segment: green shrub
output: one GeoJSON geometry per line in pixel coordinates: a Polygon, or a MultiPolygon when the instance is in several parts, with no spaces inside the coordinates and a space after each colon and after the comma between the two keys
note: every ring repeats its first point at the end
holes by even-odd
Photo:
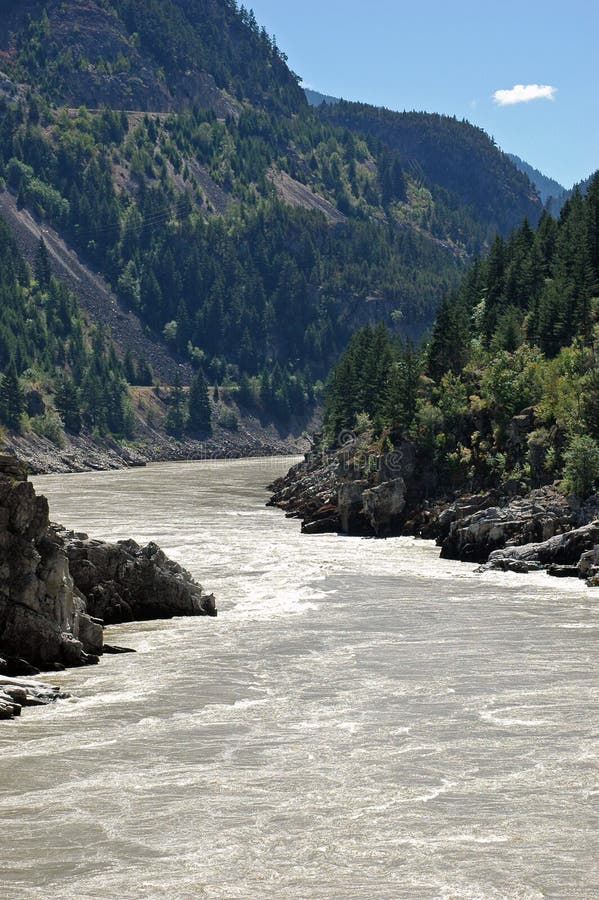
{"type": "Polygon", "coordinates": [[[566,491],[573,494],[582,499],[589,497],[593,492],[599,479],[599,446],[595,440],[587,435],[579,435],[572,438],[564,454],[563,486],[566,491]]]}
{"type": "Polygon", "coordinates": [[[220,409],[219,410],[217,422],[220,426],[230,431],[234,432],[238,431],[239,425],[238,417],[234,410],[225,407],[220,409]]]}
{"type": "Polygon", "coordinates": [[[60,448],[64,447],[64,427],[63,422],[59,414],[53,410],[47,410],[44,414],[30,418],[30,428],[38,435],[46,438],[60,448]]]}

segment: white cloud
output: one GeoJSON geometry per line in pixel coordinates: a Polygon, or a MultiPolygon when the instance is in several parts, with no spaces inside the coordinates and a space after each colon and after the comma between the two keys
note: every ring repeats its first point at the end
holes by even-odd
{"type": "Polygon", "coordinates": [[[529,102],[533,100],[542,99],[554,100],[557,90],[555,86],[533,84],[525,85],[519,84],[510,89],[496,90],[493,96],[494,101],[500,106],[512,105],[520,103],[529,102]]]}

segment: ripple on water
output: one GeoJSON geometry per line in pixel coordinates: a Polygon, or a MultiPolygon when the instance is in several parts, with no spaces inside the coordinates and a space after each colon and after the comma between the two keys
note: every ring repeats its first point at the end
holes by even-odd
{"type": "Polygon", "coordinates": [[[6,899],[39,898],[314,898],[593,898],[599,881],[596,847],[598,698],[595,630],[599,624],[597,596],[577,583],[558,583],[542,575],[474,574],[474,567],[440,560],[433,544],[404,538],[381,541],[298,535],[298,523],[264,507],[264,485],[280,471],[280,462],[162,465],[133,471],[35,479],[50,496],[54,518],[102,538],[156,539],[219,597],[219,619],[134,624],[111,629],[110,640],[139,650],[135,656],[105,658],[97,669],[62,673],[56,680],[80,699],[28,713],[0,733],[0,808],[3,824],[0,875],[6,899]]]}

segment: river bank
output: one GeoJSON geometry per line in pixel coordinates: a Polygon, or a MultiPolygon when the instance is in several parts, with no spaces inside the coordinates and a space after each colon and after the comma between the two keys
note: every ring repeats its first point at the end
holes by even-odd
{"type": "MultiPolygon", "coordinates": [[[[2,451],[17,456],[26,463],[31,474],[55,474],[110,470],[142,466],[156,462],[171,462],[208,459],[230,459],[295,455],[306,452],[310,444],[303,429],[304,423],[296,423],[287,429],[279,429],[272,423],[263,423],[251,415],[239,416],[236,430],[232,431],[216,423],[211,433],[201,440],[188,437],[178,439],[166,433],[164,428],[149,424],[147,419],[154,406],[165,406],[153,389],[132,389],[144,397],[138,400],[138,406],[143,405],[145,418],[137,417],[135,440],[118,440],[83,432],[77,436],[63,433],[58,443],[33,432],[3,434],[2,451]]],[[[164,417],[164,408],[159,412],[164,417]]]]}
{"type": "Polygon", "coordinates": [[[494,490],[478,493],[458,492],[448,495],[438,488],[435,494],[427,492],[427,473],[419,469],[416,448],[406,440],[397,449],[365,456],[354,442],[335,452],[311,452],[286,475],[272,484],[269,505],[282,509],[288,517],[301,519],[301,532],[307,535],[333,533],[382,537],[408,535],[436,540],[442,558],[478,563],[492,569],[524,573],[543,569],[558,577],[582,578],[591,586],[599,586],[599,494],[583,501],[563,495],[556,483],[528,492],[522,484],[499,485],[494,490]]]}
{"type": "Polygon", "coordinates": [[[39,705],[59,696],[46,685],[32,685],[30,689],[13,678],[76,667],[97,664],[103,652],[116,651],[104,645],[104,625],[130,621],[171,618],[175,616],[216,616],[215,596],[205,594],[202,588],[185,569],[167,557],[154,541],[142,546],[130,539],[114,543],[90,539],[86,533],[69,531],[50,522],[48,500],[43,496],[38,496],[28,478],[26,465],[14,457],[2,455],[0,459],[0,719],[20,714],[20,706],[39,705]]]}

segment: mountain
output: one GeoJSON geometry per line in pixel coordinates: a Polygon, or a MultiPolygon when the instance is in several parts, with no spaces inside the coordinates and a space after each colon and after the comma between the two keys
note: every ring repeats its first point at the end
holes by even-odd
{"type": "Polygon", "coordinates": [[[502,153],[484,131],[464,121],[460,122],[454,118],[420,112],[403,113],[359,103],[351,103],[307,89],[303,89],[309,104],[317,109],[324,119],[345,126],[358,133],[372,134],[401,155],[405,167],[420,183],[424,183],[441,203],[445,199],[439,190],[450,193],[452,206],[468,212],[473,219],[505,234],[525,217],[536,223],[542,207],[535,195],[535,188],[543,205],[549,196],[556,197],[564,191],[564,187],[542,175],[517,157],[502,153]],[[552,193],[545,195],[538,188],[534,176],[538,176],[543,187],[552,188],[552,193]],[[515,169],[527,176],[528,182],[517,175],[515,169]]]}
{"type": "MultiPolygon", "coordinates": [[[[530,185],[484,133],[462,122],[421,114],[392,114],[353,103],[311,109],[283,53],[249,13],[229,0],[7,0],[0,25],[0,186],[5,186],[4,205],[20,242],[32,222],[51,236],[53,256],[66,274],[84,266],[86,285],[103,275],[102,289],[85,294],[85,315],[108,325],[128,382],[133,376],[127,358],[160,346],[149,362],[162,380],[177,372],[186,385],[200,372],[265,421],[274,418],[282,430],[311,412],[330,368],[357,327],[381,320],[406,337],[417,339],[430,327],[441,299],[457,284],[470,256],[486,251],[497,229],[505,233],[525,215],[536,222],[541,206],[530,185]]],[[[47,362],[48,402],[52,406],[51,368],[60,377],[60,359],[47,362]]],[[[27,360],[13,359],[21,379],[27,360]]]]}
{"type": "Polygon", "coordinates": [[[375,137],[401,157],[407,171],[428,187],[434,186],[444,192],[449,206],[466,210],[474,220],[506,234],[526,217],[534,223],[538,221],[542,207],[540,200],[529,180],[496,145],[484,131],[467,122],[436,114],[413,112],[397,112],[364,104],[341,101],[333,105],[324,104],[318,107],[318,114],[324,121],[375,137]]]}
{"type": "Polygon", "coordinates": [[[285,58],[265,31],[259,28],[252,13],[237,10],[236,3],[223,0],[71,0],[4,0],[0,28],[0,47],[9,75],[29,84],[56,103],[72,107],[108,105],[114,108],[165,111],[196,103],[221,115],[233,114],[243,100],[288,114],[299,110],[306,102],[298,81],[285,64],[285,58]]]}
{"type": "Polygon", "coordinates": [[[566,190],[563,186],[555,180],[545,175],[535,168],[514,154],[507,154],[516,167],[525,174],[536,188],[544,205],[551,199],[555,199],[561,196],[566,190]]]}
{"type": "Polygon", "coordinates": [[[321,106],[324,103],[331,104],[335,104],[339,102],[339,98],[332,97],[304,87],[304,93],[310,106],[317,107],[321,106]]]}
{"type": "Polygon", "coordinates": [[[547,204],[547,208],[553,216],[558,216],[565,205],[577,192],[584,195],[588,192],[591,183],[595,175],[592,175],[578,183],[568,190],[564,189],[561,193],[550,199],[547,204]]]}

